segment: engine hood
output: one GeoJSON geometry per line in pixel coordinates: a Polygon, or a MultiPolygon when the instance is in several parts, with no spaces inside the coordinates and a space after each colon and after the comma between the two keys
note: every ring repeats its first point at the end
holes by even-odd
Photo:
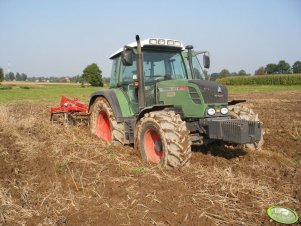
{"type": "Polygon", "coordinates": [[[203,96],[205,103],[227,103],[228,101],[228,91],[226,87],[226,86],[219,84],[215,82],[204,80],[190,80],[187,82],[191,83],[196,84],[199,88],[203,96]]]}

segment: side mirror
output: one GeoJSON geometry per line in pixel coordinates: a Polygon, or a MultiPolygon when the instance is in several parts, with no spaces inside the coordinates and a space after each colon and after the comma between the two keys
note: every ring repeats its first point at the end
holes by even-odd
{"type": "Polygon", "coordinates": [[[124,66],[129,66],[133,65],[133,49],[125,46],[121,56],[121,59],[124,66]]]}
{"type": "Polygon", "coordinates": [[[210,57],[207,55],[203,55],[203,62],[204,68],[208,69],[210,66],[210,57]]]}

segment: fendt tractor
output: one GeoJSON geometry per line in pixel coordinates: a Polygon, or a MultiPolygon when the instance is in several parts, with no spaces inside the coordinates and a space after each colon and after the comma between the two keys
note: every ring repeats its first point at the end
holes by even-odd
{"type": "MultiPolygon", "coordinates": [[[[209,52],[203,51],[194,51],[193,46],[189,45],[184,48],[183,44],[179,40],[154,38],[141,41],[137,34],[135,42],[125,46],[113,54],[110,58],[113,62],[110,81],[110,90],[95,91],[91,97],[89,105],[91,131],[108,143],[134,144],[135,148],[140,151],[142,158],[155,163],[159,163],[165,166],[173,167],[186,165],[189,161],[191,154],[191,145],[204,145],[217,140],[235,144],[251,144],[257,148],[262,145],[262,125],[251,110],[233,107],[233,112],[229,112],[230,106],[241,101],[234,101],[228,102],[228,92],[225,86],[206,80],[197,55],[203,54],[203,68],[209,68],[210,64],[209,52]],[[253,120],[245,120],[246,114],[253,115],[253,120]]],[[[252,115],[246,118],[252,119],[252,115]]]]}
{"type": "Polygon", "coordinates": [[[108,143],[117,143],[125,145],[133,145],[140,152],[143,159],[160,164],[165,167],[175,167],[188,165],[191,154],[191,145],[208,145],[216,142],[227,145],[231,145],[254,149],[260,149],[263,143],[262,125],[257,116],[252,110],[237,104],[245,101],[241,100],[233,100],[228,102],[228,92],[225,86],[205,79],[202,67],[198,59],[198,55],[203,55],[203,68],[210,68],[209,52],[205,51],[194,51],[191,45],[184,47],[181,41],[170,39],[152,38],[141,41],[137,34],[136,42],[126,45],[113,54],[110,58],[113,62],[110,81],[110,89],[93,92],[91,96],[88,108],[91,132],[108,143]]]}

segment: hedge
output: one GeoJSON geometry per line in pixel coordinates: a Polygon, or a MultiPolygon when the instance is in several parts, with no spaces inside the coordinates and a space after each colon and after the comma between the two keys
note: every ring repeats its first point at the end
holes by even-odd
{"type": "Polygon", "coordinates": [[[301,74],[285,74],[281,75],[269,75],[249,76],[235,76],[218,79],[217,82],[218,82],[225,85],[301,85],[301,74]]]}

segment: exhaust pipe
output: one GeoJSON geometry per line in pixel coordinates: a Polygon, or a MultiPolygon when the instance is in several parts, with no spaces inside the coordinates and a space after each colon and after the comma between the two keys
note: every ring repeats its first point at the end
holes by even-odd
{"type": "Polygon", "coordinates": [[[139,83],[138,92],[138,99],[139,107],[140,111],[145,108],[145,94],[144,77],[143,62],[143,58],[141,48],[141,44],[139,35],[136,35],[137,49],[137,71],[139,83]]]}
{"type": "Polygon", "coordinates": [[[192,52],[193,46],[191,45],[189,45],[185,47],[188,51],[188,58],[189,66],[191,71],[192,79],[195,79],[196,78],[195,73],[193,66],[192,59],[192,52]]]}

